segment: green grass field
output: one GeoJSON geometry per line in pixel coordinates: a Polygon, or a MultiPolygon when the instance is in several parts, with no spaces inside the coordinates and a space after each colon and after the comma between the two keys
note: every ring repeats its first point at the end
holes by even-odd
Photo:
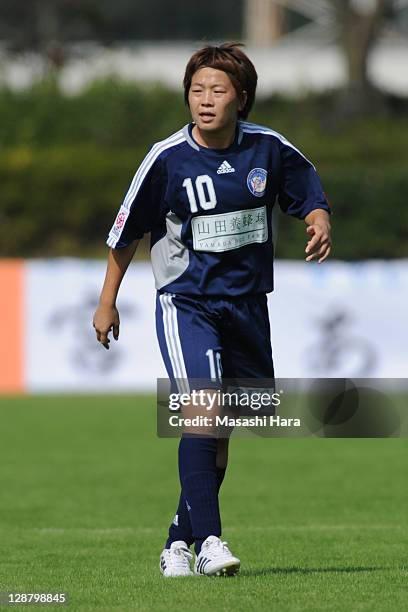
{"type": "Polygon", "coordinates": [[[159,557],[178,497],[177,440],[157,439],[155,431],[155,397],[57,397],[0,399],[0,591],[68,592],[69,606],[49,606],[45,609],[174,611],[178,610],[279,611],[393,611],[407,609],[408,596],[407,545],[407,439],[236,439],[231,442],[230,468],[222,489],[223,536],[242,562],[241,574],[234,578],[206,578],[162,579],[158,567],[159,557]]]}

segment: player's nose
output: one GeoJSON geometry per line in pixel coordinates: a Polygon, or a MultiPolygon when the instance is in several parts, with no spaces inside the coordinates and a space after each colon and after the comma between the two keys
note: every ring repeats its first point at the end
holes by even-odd
{"type": "Polygon", "coordinates": [[[211,91],[206,91],[202,93],[204,94],[203,95],[201,100],[201,104],[204,106],[212,106],[214,103],[213,95],[211,91]]]}

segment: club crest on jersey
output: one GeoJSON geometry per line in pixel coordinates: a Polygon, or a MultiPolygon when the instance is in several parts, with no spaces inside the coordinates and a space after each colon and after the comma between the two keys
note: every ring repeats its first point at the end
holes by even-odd
{"type": "Polygon", "coordinates": [[[265,194],[266,188],[267,175],[267,171],[262,168],[253,168],[249,173],[247,179],[247,185],[250,191],[253,195],[257,197],[261,197],[265,194]]]}

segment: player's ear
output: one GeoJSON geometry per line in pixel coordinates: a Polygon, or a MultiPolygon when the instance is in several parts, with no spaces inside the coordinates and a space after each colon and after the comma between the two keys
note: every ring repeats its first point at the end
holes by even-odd
{"type": "Polygon", "coordinates": [[[247,100],[247,92],[244,90],[243,90],[240,97],[240,102],[239,109],[237,110],[241,111],[243,110],[246,104],[247,100]]]}

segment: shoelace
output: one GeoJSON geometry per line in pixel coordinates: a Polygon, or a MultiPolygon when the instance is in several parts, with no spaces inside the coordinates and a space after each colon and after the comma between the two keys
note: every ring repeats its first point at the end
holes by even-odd
{"type": "Polygon", "coordinates": [[[186,566],[190,567],[189,563],[193,556],[191,552],[187,549],[179,547],[181,548],[176,548],[172,550],[171,559],[172,564],[177,568],[182,568],[183,570],[186,566]]]}
{"type": "Polygon", "coordinates": [[[227,554],[232,556],[232,554],[229,549],[227,545],[228,543],[225,541],[219,541],[211,543],[208,547],[208,549],[210,549],[214,557],[219,557],[224,555],[227,554]]]}

